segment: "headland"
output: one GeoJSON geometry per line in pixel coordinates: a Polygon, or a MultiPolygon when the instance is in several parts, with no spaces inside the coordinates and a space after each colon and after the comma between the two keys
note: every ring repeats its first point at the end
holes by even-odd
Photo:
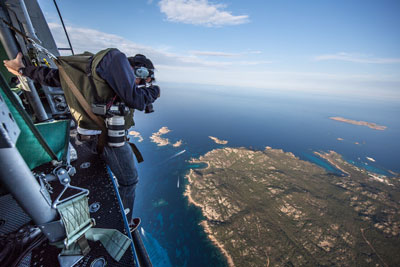
{"type": "Polygon", "coordinates": [[[196,159],[192,159],[191,163],[207,163],[208,167],[201,169],[193,169],[187,174],[188,182],[185,193],[189,202],[201,208],[205,221],[201,223],[210,239],[221,251],[230,266],[309,266],[326,265],[399,266],[400,262],[398,255],[400,227],[400,178],[398,174],[393,177],[374,174],[350,164],[334,151],[324,152],[317,152],[319,156],[343,172],[343,175],[329,173],[319,166],[295,157],[292,153],[268,147],[263,151],[256,151],[244,148],[227,148],[215,149],[196,159]]]}

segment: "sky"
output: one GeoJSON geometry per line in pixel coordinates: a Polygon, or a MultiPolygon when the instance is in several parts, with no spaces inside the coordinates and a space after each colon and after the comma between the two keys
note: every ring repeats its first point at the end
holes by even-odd
{"type": "MultiPolygon", "coordinates": [[[[400,101],[400,1],[379,0],[255,0],[251,1],[233,0],[117,0],[113,1],[99,0],[57,0],[58,4],[68,31],[75,52],[89,51],[94,52],[110,47],[116,47],[129,56],[140,53],[149,57],[157,68],[156,77],[159,84],[223,86],[234,88],[245,88],[250,91],[282,90],[339,95],[350,97],[373,97],[400,101]]],[[[59,47],[67,47],[67,42],[52,0],[38,0],[52,32],[59,47]]]]}

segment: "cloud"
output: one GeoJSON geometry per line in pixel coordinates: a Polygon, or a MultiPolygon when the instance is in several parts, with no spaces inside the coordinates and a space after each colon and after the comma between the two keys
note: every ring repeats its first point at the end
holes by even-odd
{"type": "Polygon", "coordinates": [[[333,54],[331,54],[321,55],[314,58],[314,60],[319,61],[334,60],[352,62],[358,63],[377,64],[391,64],[400,63],[400,58],[381,58],[358,54],[354,54],[342,52],[339,53],[333,54]]]}
{"type": "Polygon", "coordinates": [[[225,57],[235,57],[241,55],[238,53],[231,53],[215,51],[199,51],[193,50],[195,51],[189,51],[190,53],[194,55],[204,56],[208,56],[225,57]]]}
{"type": "Polygon", "coordinates": [[[208,0],[161,0],[159,3],[160,11],[166,15],[168,21],[185,23],[187,24],[202,25],[212,27],[231,25],[237,25],[249,22],[249,18],[248,15],[241,15],[237,16],[233,15],[228,11],[224,11],[225,5],[208,3],[208,0]]]}
{"type": "Polygon", "coordinates": [[[272,61],[265,61],[267,60],[261,61],[245,61],[241,60],[243,61],[239,61],[234,64],[236,64],[240,66],[248,66],[261,65],[270,64],[274,62],[272,61]]]}
{"type": "Polygon", "coordinates": [[[230,53],[218,51],[203,51],[193,50],[188,52],[190,53],[197,56],[205,56],[224,57],[236,57],[245,55],[250,54],[260,54],[263,52],[259,51],[249,51],[238,53],[230,53]]]}
{"type": "MultiPolygon", "coordinates": [[[[174,66],[195,67],[199,67],[210,68],[208,67],[225,68],[235,65],[240,66],[255,65],[265,63],[261,61],[225,61],[209,60],[203,59],[194,54],[180,54],[168,52],[168,49],[156,49],[152,47],[135,43],[115,34],[111,34],[92,29],[79,27],[67,27],[68,33],[70,37],[75,53],[81,53],[85,51],[96,52],[102,49],[113,47],[120,49],[123,52],[128,55],[134,55],[138,53],[144,54],[152,60],[156,67],[161,66],[174,66]]],[[[48,23],[58,47],[69,47],[62,26],[57,23],[48,23]]],[[[218,53],[223,54],[223,52],[204,52],[204,54],[211,53],[218,53]]],[[[226,57],[234,54],[226,53],[226,57]]],[[[254,51],[244,52],[247,53],[254,53],[254,51]]],[[[197,51],[200,55],[201,51],[197,51]]]]}
{"type": "MultiPolygon", "coordinates": [[[[111,47],[117,47],[122,50],[124,49],[128,52],[136,53],[138,51],[147,51],[152,48],[133,43],[117,35],[101,32],[93,29],[77,27],[66,27],[71,40],[72,45],[76,53],[80,53],[85,51],[89,51],[94,52],[103,49],[111,47]]],[[[48,23],[50,29],[57,43],[57,47],[69,47],[67,42],[61,25],[57,23],[48,23]]]]}
{"type": "MultiPolygon", "coordinates": [[[[135,43],[120,36],[86,28],[76,27],[67,27],[75,53],[86,51],[96,52],[105,48],[114,47],[119,49],[127,55],[133,55],[140,52],[151,58],[157,68],[156,77],[159,83],[185,84],[219,85],[234,87],[252,88],[256,91],[265,89],[280,90],[315,91],[332,94],[340,93],[344,96],[350,89],[360,95],[370,94],[383,97],[400,99],[400,76],[395,73],[391,75],[356,75],[352,73],[339,75],[327,73],[265,71],[266,64],[272,62],[259,60],[252,61],[240,58],[236,59],[228,56],[223,57],[224,61],[218,60],[218,56],[214,56],[215,60],[209,60],[199,55],[168,52],[170,48],[164,48],[160,49],[135,43]]],[[[48,23],[59,48],[68,46],[62,26],[56,23],[48,23]]],[[[256,54],[260,51],[246,51],[237,54],[256,54]]]]}
{"type": "Polygon", "coordinates": [[[186,84],[203,85],[207,88],[219,88],[215,85],[229,88],[229,93],[243,93],[243,88],[246,88],[246,94],[261,95],[265,92],[272,91],[295,91],[305,93],[342,96],[360,98],[388,99],[400,101],[400,75],[371,75],[341,74],[306,72],[269,71],[253,68],[240,70],[234,69],[193,68],[172,66],[161,66],[159,73],[160,80],[175,85],[179,83],[186,84]],[[179,76],[167,75],[172,72],[179,73],[179,76]]]}

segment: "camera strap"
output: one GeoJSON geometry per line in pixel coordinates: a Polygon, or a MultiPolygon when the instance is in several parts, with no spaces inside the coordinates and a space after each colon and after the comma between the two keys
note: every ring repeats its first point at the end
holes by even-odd
{"type": "Polygon", "coordinates": [[[73,82],[64,69],[56,60],[55,62],[59,70],[60,75],[62,75],[69,88],[70,88],[72,93],[73,93],[77,100],[88,115],[100,128],[101,130],[101,134],[100,134],[97,146],[97,150],[100,155],[103,152],[106,141],[106,132],[107,134],[106,126],[104,120],[100,117],[96,115],[91,111],[91,107],[73,82]]]}

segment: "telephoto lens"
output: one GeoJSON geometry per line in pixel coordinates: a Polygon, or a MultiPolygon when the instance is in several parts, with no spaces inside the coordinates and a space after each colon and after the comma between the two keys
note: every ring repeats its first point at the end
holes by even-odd
{"type": "Polygon", "coordinates": [[[124,145],[125,143],[125,120],[123,116],[112,116],[114,117],[106,118],[106,123],[108,131],[107,142],[108,140],[108,145],[112,147],[120,147],[124,145]]]}

